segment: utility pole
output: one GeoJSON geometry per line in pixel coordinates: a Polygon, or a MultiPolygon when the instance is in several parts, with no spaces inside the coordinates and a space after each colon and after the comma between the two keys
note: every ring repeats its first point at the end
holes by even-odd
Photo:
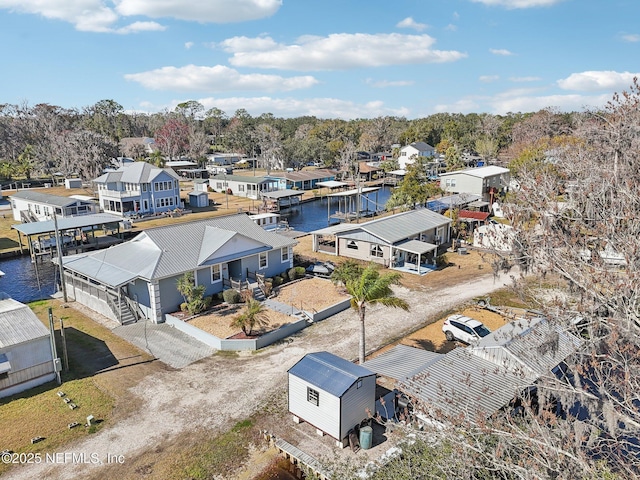
{"type": "Polygon", "coordinates": [[[57,218],[56,212],[54,208],[53,213],[54,223],[57,255],[59,268],[60,278],[63,295],[63,300],[66,304],[68,301],[66,286],[64,275],[63,263],[62,248],[63,248],[58,227],[57,218]]]}

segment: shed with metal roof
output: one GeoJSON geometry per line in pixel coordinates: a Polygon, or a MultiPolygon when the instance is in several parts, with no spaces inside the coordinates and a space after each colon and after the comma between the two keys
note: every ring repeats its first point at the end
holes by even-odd
{"type": "Polygon", "coordinates": [[[4,293],[0,291],[0,397],[10,396],[54,379],[55,375],[51,343],[51,337],[49,331],[28,306],[11,298],[4,293]]]}
{"type": "Polygon", "coordinates": [[[328,434],[344,447],[349,431],[375,412],[376,374],[364,367],[353,363],[331,353],[324,351],[307,354],[292,367],[288,371],[289,390],[288,394],[289,410],[293,415],[296,422],[305,421],[314,426],[319,433],[328,434]]]}

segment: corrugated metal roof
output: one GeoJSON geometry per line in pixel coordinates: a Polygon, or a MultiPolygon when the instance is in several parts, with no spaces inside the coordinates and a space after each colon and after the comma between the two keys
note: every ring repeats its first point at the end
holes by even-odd
{"type": "Polygon", "coordinates": [[[437,245],[417,240],[407,240],[409,241],[402,242],[396,245],[396,247],[407,252],[418,254],[423,254],[437,249],[437,245]]]}
{"type": "Polygon", "coordinates": [[[78,273],[88,276],[108,285],[117,286],[138,277],[149,280],[173,276],[195,268],[201,265],[201,259],[212,257],[215,251],[206,251],[210,255],[201,257],[201,251],[216,247],[220,248],[236,233],[253,240],[254,244],[250,251],[238,251],[231,248],[222,252],[225,256],[220,258],[216,255],[217,261],[226,261],[232,256],[238,258],[271,248],[276,249],[296,245],[296,240],[262,229],[245,214],[236,214],[227,216],[165,226],[146,230],[132,240],[97,252],[63,258],[65,267],[78,273]],[[227,241],[203,247],[204,243],[215,241],[207,227],[216,227],[227,241]]]}
{"type": "Polygon", "coordinates": [[[506,405],[519,393],[534,382],[535,378],[523,376],[519,377],[498,367],[493,363],[473,355],[468,349],[456,348],[420,372],[400,383],[399,388],[419,401],[424,409],[434,415],[441,412],[449,416],[462,416],[472,421],[487,418],[506,405]]]}
{"type": "Polygon", "coordinates": [[[418,209],[370,221],[359,225],[359,228],[381,239],[390,244],[394,244],[425,231],[433,229],[450,224],[452,219],[427,209],[418,209]]]}
{"type": "MultiPolygon", "coordinates": [[[[104,213],[98,214],[91,214],[68,217],[58,219],[58,230],[67,230],[97,225],[120,222],[123,218],[116,215],[104,213]]],[[[55,224],[54,220],[41,221],[28,223],[16,224],[12,225],[12,228],[26,235],[37,235],[54,232],[55,230],[55,224]]]]}
{"type": "Polygon", "coordinates": [[[400,344],[385,352],[365,362],[363,366],[376,373],[393,379],[397,381],[401,381],[414,375],[425,368],[430,364],[439,360],[444,355],[417,348],[400,344]]]}
{"type": "Polygon", "coordinates": [[[316,179],[322,179],[333,180],[336,174],[328,170],[316,169],[318,170],[310,170],[294,172],[276,173],[271,173],[271,176],[275,178],[285,178],[290,181],[294,182],[315,180],[316,179]]]}
{"type": "Polygon", "coordinates": [[[293,375],[337,397],[341,397],[358,379],[376,374],[362,366],[355,364],[328,352],[317,352],[305,355],[302,359],[289,369],[289,374],[293,375]]]}
{"type": "Polygon", "coordinates": [[[507,324],[481,339],[477,344],[470,348],[475,355],[516,371],[523,369],[527,372],[540,376],[548,373],[569,356],[574,353],[581,343],[578,338],[559,327],[548,322],[545,318],[538,317],[530,319],[519,319],[507,324]]]}
{"type": "Polygon", "coordinates": [[[49,331],[42,323],[28,306],[9,297],[4,293],[0,291],[0,348],[3,348],[48,336],[49,331]]]}
{"type": "Polygon", "coordinates": [[[276,183],[279,181],[276,179],[270,178],[263,176],[251,176],[231,175],[217,174],[214,178],[218,181],[224,179],[232,181],[249,183],[254,184],[259,184],[276,183]]]}
{"type": "Polygon", "coordinates": [[[54,206],[63,207],[78,203],[84,204],[89,203],[93,203],[69,197],[49,194],[30,190],[21,190],[9,196],[11,198],[15,198],[54,206]]]}
{"type": "Polygon", "coordinates": [[[299,191],[288,189],[278,190],[267,192],[261,192],[261,196],[265,198],[276,199],[291,197],[297,196],[301,196],[305,193],[303,191],[299,191]]]}
{"type": "Polygon", "coordinates": [[[427,208],[434,211],[444,211],[451,208],[458,208],[462,206],[467,205],[472,202],[482,199],[480,195],[464,193],[440,197],[439,199],[432,200],[427,202],[427,208]]]}

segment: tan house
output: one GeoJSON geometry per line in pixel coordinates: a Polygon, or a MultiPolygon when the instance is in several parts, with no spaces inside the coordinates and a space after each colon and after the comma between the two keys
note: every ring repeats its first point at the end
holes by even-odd
{"type": "Polygon", "coordinates": [[[360,224],[341,224],[310,232],[313,236],[313,250],[345,257],[378,263],[387,267],[418,274],[424,274],[434,268],[436,257],[441,249],[449,244],[451,219],[427,209],[419,209],[401,213],[360,224]]]}
{"type": "Polygon", "coordinates": [[[440,188],[445,192],[450,194],[459,193],[463,193],[481,195],[483,200],[492,203],[494,202],[498,193],[509,185],[510,179],[510,173],[509,169],[497,166],[487,166],[455,171],[440,174],[440,188]]]}

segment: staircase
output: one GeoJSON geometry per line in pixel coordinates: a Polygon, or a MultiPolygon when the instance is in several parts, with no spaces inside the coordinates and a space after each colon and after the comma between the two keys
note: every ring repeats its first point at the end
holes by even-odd
{"type": "Polygon", "coordinates": [[[258,301],[262,302],[267,299],[266,298],[262,290],[257,282],[254,282],[249,284],[249,288],[252,292],[254,298],[258,301]]]}
{"type": "Polygon", "coordinates": [[[118,302],[118,297],[111,292],[107,292],[109,300],[109,304],[113,312],[122,325],[129,325],[137,322],[137,319],[131,311],[126,301],[118,302]]]}

